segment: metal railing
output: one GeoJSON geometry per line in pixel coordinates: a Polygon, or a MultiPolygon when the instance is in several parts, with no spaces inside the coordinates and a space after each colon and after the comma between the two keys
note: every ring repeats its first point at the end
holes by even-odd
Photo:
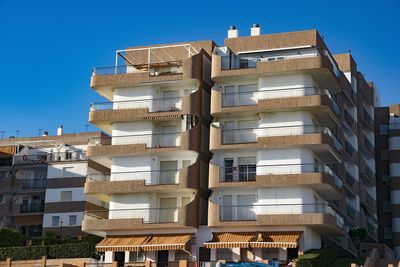
{"type": "Polygon", "coordinates": [[[43,212],[44,210],[44,204],[40,203],[33,203],[31,204],[21,204],[20,207],[20,213],[30,213],[43,212]]]}
{"type": "Polygon", "coordinates": [[[127,209],[99,210],[85,211],[84,220],[91,220],[114,219],[139,219],[142,223],[146,224],[161,223],[171,223],[178,222],[179,207],[172,207],[170,208],[149,208],[127,209]]]}
{"type": "Polygon", "coordinates": [[[41,189],[46,187],[46,179],[27,179],[22,181],[22,188],[25,189],[41,189]]]}
{"type": "Polygon", "coordinates": [[[355,148],[353,146],[350,141],[349,142],[346,138],[345,143],[345,150],[350,157],[354,157],[356,152],[355,148]]]}
{"type": "Polygon", "coordinates": [[[102,173],[98,173],[88,174],[86,181],[90,183],[91,182],[102,182],[117,181],[140,180],[144,180],[146,185],[152,185],[175,184],[179,184],[179,175],[180,169],[175,169],[173,170],[157,170],[125,172],[102,173]]]}
{"type": "Polygon", "coordinates": [[[182,110],[182,97],[172,97],[170,98],[162,98],[146,99],[128,100],[124,101],[104,102],[92,103],[90,106],[90,111],[106,110],[129,109],[138,109],[145,108],[149,109],[149,112],[169,112],[178,111],[182,110]]]}
{"type": "Polygon", "coordinates": [[[367,192],[366,193],[366,201],[367,205],[371,208],[374,208],[375,205],[375,201],[373,197],[367,192]]]}
{"type": "Polygon", "coordinates": [[[346,172],[345,179],[347,183],[351,186],[355,186],[354,185],[356,182],[357,181],[351,173],[346,170],[346,172]]]}
{"type": "Polygon", "coordinates": [[[358,215],[358,211],[350,204],[346,202],[346,213],[351,219],[355,219],[358,215]]]}
{"type": "Polygon", "coordinates": [[[364,107],[363,112],[363,118],[365,122],[369,125],[372,124],[373,120],[372,117],[366,109],[364,107]]]}
{"type": "Polygon", "coordinates": [[[233,206],[227,205],[220,205],[219,210],[220,221],[253,221],[257,220],[257,216],[262,215],[272,215],[295,214],[303,214],[316,213],[329,214],[333,216],[337,219],[337,225],[342,228],[344,224],[343,218],[337,213],[327,204],[261,204],[255,204],[251,205],[237,205],[233,206]]]}
{"type": "MultiPolygon", "coordinates": [[[[112,136],[111,145],[127,145],[144,144],[148,148],[174,147],[180,146],[182,132],[171,132],[169,133],[152,133],[146,134],[128,135],[112,136]]],[[[89,140],[89,146],[96,146],[101,145],[100,139],[99,137],[94,137],[89,140]]]]}
{"type": "Polygon", "coordinates": [[[337,187],[342,188],[343,184],[342,180],[335,172],[330,165],[319,163],[307,163],[303,164],[291,164],[269,165],[244,164],[236,166],[228,167],[220,167],[220,182],[247,182],[256,181],[256,175],[273,175],[290,174],[313,173],[326,173],[331,175],[335,179],[335,183],[337,187]]]}
{"type": "Polygon", "coordinates": [[[44,153],[40,153],[32,155],[15,155],[13,158],[13,165],[25,165],[42,164],[46,164],[50,162],[76,161],[81,160],[86,160],[86,155],[85,151],[79,151],[62,152],[44,153]]]}
{"type": "Polygon", "coordinates": [[[222,93],[222,107],[245,106],[249,106],[256,105],[259,100],[275,99],[280,98],[289,98],[305,96],[320,95],[327,95],[332,102],[333,108],[336,114],[340,116],[340,110],[339,106],[335,100],[327,89],[321,89],[314,87],[301,87],[297,88],[292,88],[276,89],[260,91],[241,92],[229,93],[222,93]]]}
{"type": "Polygon", "coordinates": [[[147,63],[131,65],[110,66],[106,67],[96,67],[92,69],[92,76],[114,75],[125,74],[130,74],[147,72],[151,76],[160,76],[182,74],[183,72],[183,60],[176,60],[174,61],[168,61],[153,63],[147,63]]]}
{"type": "Polygon", "coordinates": [[[232,144],[249,143],[253,143],[257,142],[257,137],[283,136],[288,136],[309,134],[316,133],[324,133],[328,135],[333,138],[334,142],[335,148],[340,151],[341,149],[341,144],[339,140],[333,134],[328,127],[313,125],[292,125],[290,126],[262,127],[246,128],[226,129],[222,129],[221,133],[222,137],[222,144],[232,144]]]}
{"type": "Polygon", "coordinates": [[[366,177],[371,183],[375,178],[375,173],[369,166],[365,164],[364,166],[364,170],[363,174],[365,174],[362,176],[366,177]]]}
{"type": "Polygon", "coordinates": [[[352,115],[346,110],[345,110],[344,114],[345,120],[349,125],[350,127],[354,127],[353,126],[355,123],[355,121],[352,115]]]}
{"type": "Polygon", "coordinates": [[[373,148],[374,148],[373,144],[369,141],[367,137],[364,137],[364,145],[366,149],[370,152],[373,152],[373,148]]]}

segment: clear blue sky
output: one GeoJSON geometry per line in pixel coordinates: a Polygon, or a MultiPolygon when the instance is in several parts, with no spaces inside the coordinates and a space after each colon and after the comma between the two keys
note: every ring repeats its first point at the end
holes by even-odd
{"type": "Polygon", "coordinates": [[[91,68],[97,66],[111,66],[114,62],[114,51],[128,46],[196,40],[215,40],[218,44],[222,44],[228,25],[237,25],[240,35],[248,35],[251,24],[255,22],[261,24],[263,33],[272,33],[317,28],[325,38],[326,43],[333,53],[341,53],[350,50],[367,80],[375,82],[380,90],[383,105],[399,102],[400,68],[399,46],[400,42],[400,0],[380,1],[281,1],[122,1],[82,1],[70,0],[34,1],[0,0],[0,87],[1,91],[0,130],[6,131],[5,136],[15,135],[15,130],[21,130],[20,136],[37,135],[39,128],[50,131],[54,135],[57,125],[64,125],[67,132],[84,131],[88,118],[88,110],[90,102],[105,101],[89,88],[91,68]]]}

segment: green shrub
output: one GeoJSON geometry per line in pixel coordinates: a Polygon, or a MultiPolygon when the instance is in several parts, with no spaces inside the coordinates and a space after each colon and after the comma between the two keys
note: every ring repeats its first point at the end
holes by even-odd
{"type": "Polygon", "coordinates": [[[26,239],[26,237],[20,233],[11,229],[1,228],[0,231],[0,247],[20,246],[21,246],[25,245],[26,239]]]}
{"type": "Polygon", "coordinates": [[[42,258],[41,257],[46,255],[46,247],[42,246],[26,246],[22,247],[12,247],[0,248],[0,261],[2,261],[8,258],[10,258],[13,260],[37,259],[38,259],[42,258]]]}
{"type": "Polygon", "coordinates": [[[315,250],[311,250],[307,251],[304,255],[299,256],[297,260],[296,265],[298,267],[313,267],[330,266],[337,258],[337,250],[334,248],[323,248],[325,249],[315,250]]]}
{"type": "Polygon", "coordinates": [[[67,244],[63,244],[44,246],[34,246],[12,247],[0,248],[0,261],[10,258],[13,260],[19,260],[38,259],[43,256],[47,256],[49,258],[80,258],[91,257],[93,252],[95,252],[95,244],[86,242],[80,242],[82,243],[67,244]]]}

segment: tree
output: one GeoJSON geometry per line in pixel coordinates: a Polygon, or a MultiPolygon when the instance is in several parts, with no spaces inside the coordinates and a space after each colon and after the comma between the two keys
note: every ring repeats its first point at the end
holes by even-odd
{"type": "Polygon", "coordinates": [[[356,229],[351,229],[348,234],[355,246],[357,250],[357,253],[360,254],[360,245],[363,240],[367,235],[367,230],[363,228],[354,228],[356,229]]]}

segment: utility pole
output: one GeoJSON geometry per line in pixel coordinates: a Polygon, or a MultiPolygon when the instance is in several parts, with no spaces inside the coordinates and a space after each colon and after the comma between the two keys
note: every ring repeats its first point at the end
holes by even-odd
{"type": "Polygon", "coordinates": [[[38,129],[38,136],[40,137],[43,129],[38,129]]]}
{"type": "Polygon", "coordinates": [[[16,130],[16,138],[20,137],[19,136],[20,130],[16,130]]]}
{"type": "Polygon", "coordinates": [[[4,139],[4,135],[5,131],[1,131],[1,139],[3,140],[4,139]]]}

